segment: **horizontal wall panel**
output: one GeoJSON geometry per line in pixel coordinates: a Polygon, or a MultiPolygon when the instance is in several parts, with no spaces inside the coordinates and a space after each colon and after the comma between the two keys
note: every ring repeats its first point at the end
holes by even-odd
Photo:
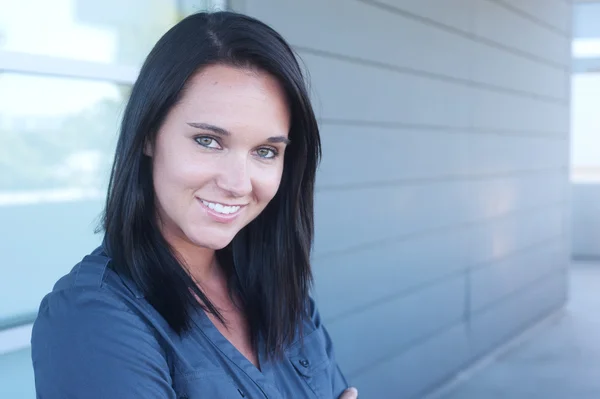
{"type": "Polygon", "coordinates": [[[442,181],[431,184],[424,184],[372,187],[343,190],[322,190],[317,192],[315,210],[315,251],[317,255],[343,250],[357,246],[438,228],[470,223],[500,216],[520,209],[557,202],[566,199],[562,176],[532,174],[528,175],[469,181],[442,181]],[[361,226],[358,235],[356,226],[361,226]]]}
{"type": "Polygon", "coordinates": [[[468,166],[470,175],[519,172],[524,171],[546,170],[559,172],[560,169],[567,170],[568,166],[563,156],[569,147],[568,139],[530,136],[529,137],[506,135],[499,135],[473,134],[468,139],[468,166]]]}
{"type": "Polygon", "coordinates": [[[512,254],[491,264],[486,264],[470,272],[470,310],[476,311],[495,304],[505,299],[514,293],[534,283],[544,276],[554,271],[567,268],[568,259],[562,237],[554,239],[512,254]]]}
{"type": "Polygon", "coordinates": [[[543,22],[561,31],[566,35],[570,35],[570,29],[572,14],[570,1],[556,0],[558,1],[538,0],[529,0],[525,1],[521,0],[493,0],[502,2],[522,11],[530,16],[543,22]]]}
{"type": "Polygon", "coordinates": [[[475,1],[476,11],[474,23],[474,31],[475,35],[506,46],[517,49],[522,52],[547,60],[549,63],[561,65],[566,69],[569,65],[567,52],[570,47],[570,39],[564,34],[552,31],[531,21],[527,18],[508,9],[492,1],[484,0],[475,1]]]}
{"type": "MultiPolygon", "coordinates": [[[[325,1],[317,0],[262,0],[248,2],[246,9],[248,13],[268,23],[284,36],[293,46],[358,58],[390,65],[465,79],[469,79],[469,68],[472,41],[465,37],[454,35],[412,18],[408,18],[362,1],[350,0],[325,1]]],[[[446,14],[440,10],[431,10],[439,15],[446,14]]],[[[418,1],[412,7],[423,9],[418,1]]],[[[466,0],[454,0],[450,3],[460,3],[466,0]]],[[[449,5],[442,8],[453,8],[449,5]]],[[[454,10],[455,18],[459,17],[454,10]]]]}
{"type": "Polygon", "coordinates": [[[326,319],[339,317],[369,304],[389,298],[409,290],[414,290],[433,283],[447,276],[459,273],[467,268],[466,260],[470,245],[467,239],[470,235],[470,229],[450,229],[398,241],[392,241],[388,243],[340,253],[332,256],[316,257],[312,264],[316,282],[315,289],[322,316],[326,319]]]}
{"type": "Polygon", "coordinates": [[[470,243],[467,264],[476,266],[509,256],[513,253],[561,237],[565,241],[564,231],[565,227],[564,214],[567,207],[567,202],[552,203],[534,208],[530,208],[512,213],[507,216],[494,219],[474,225],[469,231],[470,236],[467,241],[470,243]]]}
{"type": "Polygon", "coordinates": [[[474,134],[450,133],[444,131],[404,128],[386,128],[346,124],[342,125],[323,123],[321,129],[323,156],[318,175],[317,184],[324,187],[390,181],[405,179],[440,178],[440,176],[457,175],[469,174],[467,147],[474,134]]]}
{"type": "Polygon", "coordinates": [[[465,315],[465,303],[464,294],[466,287],[466,280],[464,276],[458,276],[427,287],[415,293],[379,303],[327,324],[327,329],[336,343],[337,357],[341,367],[350,375],[390,357],[390,354],[401,353],[421,337],[431,335],[461,321],[465,315]]]}
{"type": "Polygon", "coordinates": [[[445,177],[470,176],[538,170],[566,168],[562,155],[568,145],[566,140],[556,138],[490,134],[466,133],[410,128],[386,128],[348,123],[340,124],[322,123],[321,128],[323,155],[317,179],[318,186],[322,188],[382,182],[386,182],[408,179],[441,179],[445,177]]]}
{"type": "Polygon", "coordinates": [[[476,313],[471,316],[470,327],[471,346],[474,356],[480,356],[528,328],[535,322],[546,316],[562,305],[566,298],[566,286],[567,282],[566,269],[554,272],[538,281],[502,302],[480,313],[476,313]]]}
{"type": "Polygon", "coordinates": [[[552,65],[547,65],[508,51],[482,43],[476,42],[473,46],[474,52],[472,70],[472,78],[475,82],[492,85],[502,88],[523,92],[530,95],[545,96],[551,99],[568,100],[569,94],[567,89],[571,74],[566,70],[562,70],[552,65]]]}
{"type": "Polygon", "coordinates": [[[387,361],[375,366],[355,377],[350,376],[349,383],[359,388],[361,397],[370,398],[419,398],[432,387],[442,382],[454,374],[470,360],[469,336],[464,324],[459,324],[415,346],[409,350],[387,361]]]}
{"type": "Polygon", "coordinates": [[[567,200],[567,195],[564,189],[565,173],[560,174],[550,173],[532,173],[491,179],[473,180],[471,184],[470,209],[471,214],[478,220],[488,217],[492,218],[521,209],[526,209],[567,200]]]}
{"type": "Polygon", "coordinates": [[[533,132],[541,134],[550,134],[555,136],[568,137],[569,129],[569,114],[568,103],[554,103],[540,100],[480,89],[474,94],[473,113],[473,128],[492,129],[525,132],[533,132]]]}
{"type": "Polygon", "coordinates": [[[300,55],[310,71],[315,103],[315,110],[319,118],[324,119],[371,121],[382,123],[398,123],[434,126],[467,127],[470,122],[471,102],[473,98],[473,89],[460,83],[435,80],[430,78],[401,73],[369,65],[359,64],[324,56],[310,54],[300,51],[300,55]]]}
{"type": "Polygon", "coordinates": [[[346,250],[355,246],[384,240],[429,229],[458,224],[475,218],[469,201],[470,195],[469,185],[465,182],[442,182],[437,184],[364,188],[349,190],[318,191],[316,196],[315,217],[315,254],[319,255],[333,251],[346,250]],[[454,212],[448,212],[449,207],[454,212]]]}

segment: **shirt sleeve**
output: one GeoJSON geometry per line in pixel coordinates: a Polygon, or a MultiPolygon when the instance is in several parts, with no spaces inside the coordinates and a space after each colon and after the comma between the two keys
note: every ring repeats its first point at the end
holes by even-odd
{"type": "Polygon", "coordinates": [[[314,300],[311,297],[310,304],[311,318],[316,330],[321,336],[325,344],[327,355],[329,359],[329,373],[332,377],[332,387],[333,397],[337,399],[341,395],[343,391],[349,387],[347,381],[338,364],[335,357],[335,352],[331,338],[327,330],[323,324],[314,300]]]}
{"type": "Polygon", "coordinates": [[[115,295],[102,289],[71,288],[51,293],[42,301],[39,313],[33,327],[31,347],[37,397],[43,399],[75,398],[98,399],[111,398],[175,399],[176,395],[172,387],[168,363],[158,340],[141,318],[128,309],[115,295]]]}

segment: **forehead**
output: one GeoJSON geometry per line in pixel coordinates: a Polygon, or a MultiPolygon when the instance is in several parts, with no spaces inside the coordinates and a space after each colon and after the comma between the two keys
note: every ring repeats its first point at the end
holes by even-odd
{"type": "MultiPolygon", "coordinates": [[[[284,91],[277,79],[262,71],[254,69],[240,68],[224,65],[211,65],[203,69],[191,78],[178,106],[185,117],[215,124],[227,125],[223,127],[234,128],[236,124],[242,124],[251,125],[256,123],[267,124],[278,130],[288,132],[290,118],[289,109],[284,91]]],[[[197,120],[191,120],[187,122],[197,122],[197,120]]]]}

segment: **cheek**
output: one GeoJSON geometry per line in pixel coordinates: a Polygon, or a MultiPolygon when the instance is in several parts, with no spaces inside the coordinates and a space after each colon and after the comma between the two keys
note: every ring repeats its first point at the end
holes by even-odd
{"type": "Polygon", "coordinates": [[[163,217],[174,218],[174,210],[179,207],[176,205],[180,203],[177,186],[179,185],[173,178],[174,176],[171,170],[160,163],[156,163],[153,168],[153,180],[154,190],[158,206],[161,212],[163,217]]]}
{"type": "Polygon", "coordinates": [[[180,158],[172,157],[168,159],[158,159],[153,168],[153,177],[155,193],[162,207],[168,212],[174,212],[179,213],[193,198],[193,194],[204,181],[207,168],[200,168],[194,163],[189,161],[183,157],[180,158]]]}
{"type": "Polygon", "coordinates": [[[275,170],[270,171],[267,173],[263,172],[258,174],[256,179],[254,179],[254,187],[255,193],[258,199],[262,206],[266,206],[267,203],[274,197],[278,190],[280,185],[282,174],[282,167],[275,170]]]}
{"type": "Polygon", "coordinates": [[[171,155],[159,158],[154,166],[154,174],[156,180],[161,180],[161,183],[167,186],[182,188],[195,186],[207,179],[215,168],[211,163],[205,162],[200,162],[197,157],[190,156],[181,150],[177,155],[171,155]]]}
{"type": "Polygon", "coordinates": [[[156,193],[159,198],[170,198],[178,191],[174,189],[181,184],[183,177],[180,171],[178,171],[177,165],[174,165],[170,162],[162,162],[162,160],[158,160],[153,167],[153,176],[154,186],[156,193]]]}

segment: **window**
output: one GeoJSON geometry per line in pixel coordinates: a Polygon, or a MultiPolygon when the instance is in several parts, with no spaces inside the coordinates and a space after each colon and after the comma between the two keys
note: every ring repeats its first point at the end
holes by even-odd
{"type": "Polygon", "coordinates": [[[22,1],[0,0],[0,221],[0,243],[2,255],[0,286],[0,397],[35,398],[29,347],[31,325],[43,295],[50,291],[54,282],[100,242],[101,238],[93,233],[101,212],[121,116],[141,62],[159,37],[186,14],[203,9],[223,9],[225,1],[193,0],[26,0],[22,1]]]}
{"type": "Polygon", "coordinates": [[[573,67],[571,94],[571,131],[572,135],[571,144],[571,181],[582,183],[589,182],[600,182],[600,115],[598,111],[598,99],[600,99],[600,23],[600,1],[573,4],[573,41],[572,45],[573,67]]]}

